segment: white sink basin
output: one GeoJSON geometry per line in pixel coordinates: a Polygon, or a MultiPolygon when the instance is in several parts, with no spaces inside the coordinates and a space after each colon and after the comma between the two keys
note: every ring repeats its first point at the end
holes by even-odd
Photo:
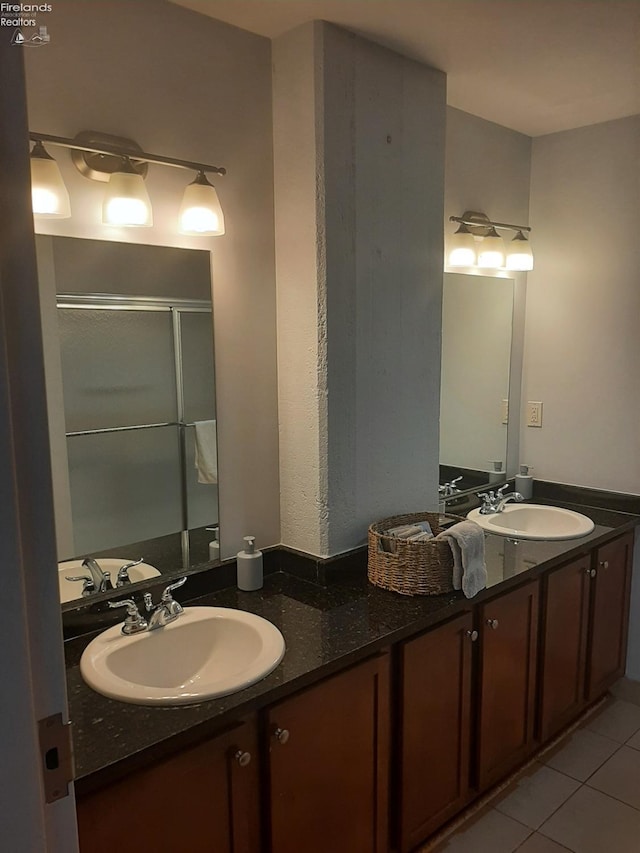
{"type": "MultiPolygon", "coordinates": [[[[60,602],[65,603],[82,597],[82,590],[83,584],[79,582],[73,582],[66,580],[66,576],[73,576],[90,575],[90,571],[82,566],[82,560],[70,560],[58,564],[58,571],[60,602]]],[[[128,574],[131,582],[136,583],[160,575],[159,571],[154,567],[145,563],[141,563],[129,569],[128,574]]],[[[111,575],[111,581],[115,585],[118,570],[124,565],[134,561],[127,558],[98,558],[97,562],[104,571],[109,571],[111,575]]]]}
{"type": "Polygon", "coordinates": [[[481,515],[478,508],[468,513],[467,518],[477,523],[487,532],[515,539],[528,540],[561,540],[579,538],[591,532],[595,526],[592,520],[579,513],[559,507],[531,504],[508,503],[500,513],[481,515]]]}
{"type": "Polygon", "coordinates": [[[187,607],[177,619],[165,627],[128,636],[121,634],[121,623],[103,632],[88,645],[82,656],[80,666],[83,678],[96,692],[125,702],[144,705],[177,705],[190,704],[234,693],[260,680],[272,671],[282,660],[285,649],[284,637],[273,624],[256,615],[235,609],[216,607],[187,607]]]}

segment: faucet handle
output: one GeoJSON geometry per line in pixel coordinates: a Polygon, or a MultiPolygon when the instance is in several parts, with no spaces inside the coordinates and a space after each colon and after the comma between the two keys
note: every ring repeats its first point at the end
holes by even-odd
{"type": "Polygon", "coordinates": [[[479,511],[482,516],[496,512],[496,506],[498,499],[494,491],[492,489],[487,493],[478,493],[477,497],[483,501],[479,511]]]}
{"type": "Polygon", "coordinates": [[[187,576],[185,576],[168,585],[164,590],[161,597],[161,602],[165,603],[173,601],[172,592],[176,589],[180,588],[185,584],[187,580],[187,576]]]}
{"type": "Polygon", "coordinates": [[[148,624],[144,617],[141,615],[135,602],[133,599],[123,599],[125,600],[114,602],[108,601],[108,607],[114,609],[123,607],[127,607],[127,614],[122,627],[122,633],[126,635],[137,633],[147,629],[148,624]]]}
{"type": "Polygon", "coordinates": [[[497,499],[500,500],[504,496],[504,492],[508,490],[510,486],[509,482],[504,484],[504,485],[497,490],[497,499]]]}
{"type": "Polygon", "coordinates": [[[172,614],[179,615],[182,611],[181,605],[173,599],[172,592],[186,583],[188,577],[186,576],[166,586],[161,595],[160,601],[158,605],[153,604],[152,592],[144,592],[143,599],[147,613],[163,607],[170,611],[172,614]]]}
{"type": "Polygon", "coordinates": [[[184,585],[187,580],[186,576],[167,586],[163,592],[161,599],[161,605],[165,607],[172,616],[176,617],[182,613],[183,609],[179,602],[175,601],[172,596],[172,591],[184,585]]]}
{"type": "Polygon", "coordinates": [[[144,561],[143,556],[137,560],[126,563],[120,567],[117,574],[116,583],[118,587],[131,583],[128,573],[129,569],[140,564],[144,561]]]}
{"type": "Polygon", "coordinates": [[[83,576],[65,576],[65,580],[72,582],[84,582],[82,590],[82,596],[88,596],[96,591],[95,584],[93,583],[93,579],[89,576],[81,575],[83,576]]]}

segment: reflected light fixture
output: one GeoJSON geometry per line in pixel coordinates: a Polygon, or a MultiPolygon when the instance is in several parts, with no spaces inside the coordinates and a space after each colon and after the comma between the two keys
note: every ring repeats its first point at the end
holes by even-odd
{"type": "Polygon", "coordinates": [[[179,231],[184,234],[199,236],[219,236],[225,233],[224,217],[215,187],[208,180],[204,172],[199,171],[194,181],[185,188],[182,204],[179,213],[179,231]]]}
{"type": "Polygon", "coordinates": [[[448,262],[449,266],[458,266],[467,267],[474,266],[476,262],[476,242],[474,236],[463,222],[450,239],[448,262]]]}
{"type": "Polygon", "coordinates": [[[42,142],[70,150],[72,161],[83,176],[89,179],[108,183],[102,203],[102,221],[105,225],[131,227],[150,227],[153,223],[152,209],[145,183],[149,165],[155,164],[189,170],[196,173],[196,179],[186,187],[179,215],[179,225],[182,233],[197,236],[217,236],[225,233],[224,216],[216,190],[207,178],[207,172],[225,176],[227,170],[222,167],[147,153],[133,140],[93,131],[82,131],[73,139],[32,132],[28,135],[35,144],[31,153],[33,210],[36,216],[70,216],[69,198],[56,162],[44,149],[42,142]]]}
{"type": "Polygon", "coordinates": [[[518,231],[516,235],[507,248],[506,267],[508,270],[521,271],[527,271],[533,269],[533,254],[529,243],[522,231],[518,231]]]}
{"type": "Polygon", "coordinates": [[[144,182],[144,178],[134,167],[129,157],[124,157],[120,170],[111,174],[103,201],[102,214],[103,224],[114,226],[137,227],[150,227],[153,223],[153,218],[151,204],[144,182]]]}
{"type": "Polygon", "coordinates": [[[484,270],[506,269],[512,271],[525,271],[533,269],[533,256],[530,245],[525,234],[531,232],[531,227],[492,221],[484,213],[476,211],[465,211],[462,216],[450,216],[449,220],[456,223],[460,226],[450,239],[450,247],[447,266],[452,267],[460,266],[480,268],[484,270]],[[497,231],[508,230],[517,233],[506,250],[503,239],[497,231]]]}
{"type": "Polygon", "coordinates": [[[71,214],[69,195],[63,180],[57,163],[54,158],[49,155],[40,141],[36,141],[30,155],[32,206],[34,214],[46,218],[69,218],[71,214]]]}

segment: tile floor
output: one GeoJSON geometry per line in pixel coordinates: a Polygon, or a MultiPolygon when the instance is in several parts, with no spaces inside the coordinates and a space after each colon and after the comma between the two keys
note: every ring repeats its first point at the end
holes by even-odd
{"type": "Polygon", "coordinates": [[[564,853],[640,853],[640,684],[623,680],[617,684],[609,701],[576,730],[522,773],[515,781],[438,846],[432,853],[564,853]]]}

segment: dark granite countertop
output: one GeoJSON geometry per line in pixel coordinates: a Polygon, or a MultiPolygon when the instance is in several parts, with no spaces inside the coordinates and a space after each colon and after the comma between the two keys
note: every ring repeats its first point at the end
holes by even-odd
{"type": "Polygon", "coordinates": [[[522,582],[527,574],[532,577],[583,553],[640,523],[638,516],[576,505],[576,509],[592,518],[596,525],[593,533],[576,540],[552,542],[523,541],[516,543],[494,535],[486,536],[486,559],[489,578],[488,588],[470,601],[459,592],[429,597],[406,597],[371,586],[362,572],[349,571],[326,587],[279,572],[267,576],[262,590],[249,593],[228,588],[193,600],[189,604],[232,607],[252,611],[277,625],[284,635],[287,651],[281,664],[267,678],[233,695],[187,707],[147,707],[113,701],[94,692],[83,682],[79,668],[80,655],[94,634],[67,641],[66,645],[69,706],[73,730],[77,787],[80,794],[173,751],[217,732],[255,710],[278,701],[297,690],[446,619],[522,582]]]}

